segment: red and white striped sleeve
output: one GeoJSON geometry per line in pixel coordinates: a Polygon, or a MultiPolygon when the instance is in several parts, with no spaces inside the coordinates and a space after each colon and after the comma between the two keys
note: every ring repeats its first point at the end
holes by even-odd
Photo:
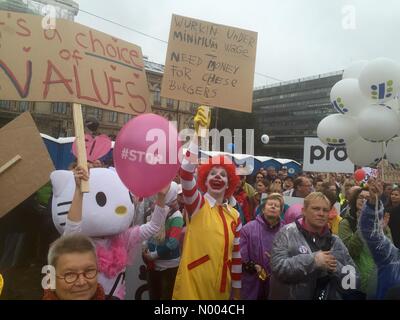
{"type": "Polygon", "coordinates": [[[231,280],[232,288],[241,288],[242,265],[242,261],[240,251],[240,233],[242,226],[241,220],[239,215],[237,222],[233,244],[232,260],[231,269],[231,280]]]}
{"type": "Polygon", "coordinates": [[[196,169],[198,161],[198,145],[192,140],[187,151],[185,156],[182,162],[180,173],[181,183],[183,192],[183,196],[186,212],[189,219],[204,205],[204,198],[200,191],[198,190],[195,178],[194,177],[194,173],[196,169]]]}

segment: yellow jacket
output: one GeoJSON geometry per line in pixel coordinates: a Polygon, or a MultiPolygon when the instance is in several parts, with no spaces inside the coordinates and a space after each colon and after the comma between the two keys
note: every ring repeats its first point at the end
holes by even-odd
{"type": "Polygon", "coordinates": [[[339,234],[339,225],[342,218],[337,212],[335,208],[333,207],[329,213],[329,219],[328,224],[332,234],[337,235],[339,234]]]}
{"type": "Polygon", "coordinates": [[[211,205],[205,196],[205,204],[191,218],[187,226],[180,263],[175,282],[173,294],[173,299],[178,300],[226,300],[230,298],[231,288],[231,268],[232,254],[234,247],[234,238],[236,229],[240,219],[239,213],[233,208],[229,206],[219,206],[215,204],[211,205]]]}

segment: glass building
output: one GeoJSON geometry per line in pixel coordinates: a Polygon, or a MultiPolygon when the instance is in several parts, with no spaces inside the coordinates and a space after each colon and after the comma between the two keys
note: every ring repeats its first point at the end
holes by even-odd
{"type": "Polygon", "coordinates": [[[336,113],[330,104],[330,93],[331,89],[335,83],[341,80],[343,71],[339,71],[332,73],[324,74],[270,85],[255,89],[253,93],[253,114],[254,124],[256,128],[256,154],[261,155],[265,155],[278,158],[289,158],[297,161],[302,162],[303,158],[303,151],[304,137],[316,137],[316,132],[318,124],[327,114],[336,113]],[[262,134],[266,134],[270,137],[269,144],[262,145],[260,138],[262,134]]]}

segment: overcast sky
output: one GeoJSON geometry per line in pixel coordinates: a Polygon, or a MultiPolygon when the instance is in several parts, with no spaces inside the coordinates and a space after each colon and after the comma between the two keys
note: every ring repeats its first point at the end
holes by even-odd
{"type": "MultiPolygon", "coordinates": [[[[185,0],[76,0],[82,9],[163,40],[168,41],[172,13],[258,32],[257,54],[255,71],[285,81],[340,70],[354,61],[379,57],[387,57],[400,61],[400,0],[394,0],[230,0],[205,0],[199,1],[185,0]]],[[[140,46],[144,55],[148,56],[151,61],[164,64],[167,44],[141,35],[84,13],[80,12],[75,21],[133,43],[140,46]]],[[[277,82],[256,74],[254,85],[260,86],[277,82]]]]}

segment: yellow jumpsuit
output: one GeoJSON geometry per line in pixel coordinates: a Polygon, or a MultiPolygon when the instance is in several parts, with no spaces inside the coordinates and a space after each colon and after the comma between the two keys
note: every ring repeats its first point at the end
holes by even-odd
{"type": "Polygon", "coordinates": [[[231,291],[231,266],[233,247],[233,241],[239,217],[239,213],[234,208],[225,206],[221,206],[215,205],[212,209],[206,198],[205,203],[196,214],[193,215],[190,221],[187,225],[182,254],[180,263],[176,278],[173,294],[173,299],[180,300],[229,300],[231,291]]]}

